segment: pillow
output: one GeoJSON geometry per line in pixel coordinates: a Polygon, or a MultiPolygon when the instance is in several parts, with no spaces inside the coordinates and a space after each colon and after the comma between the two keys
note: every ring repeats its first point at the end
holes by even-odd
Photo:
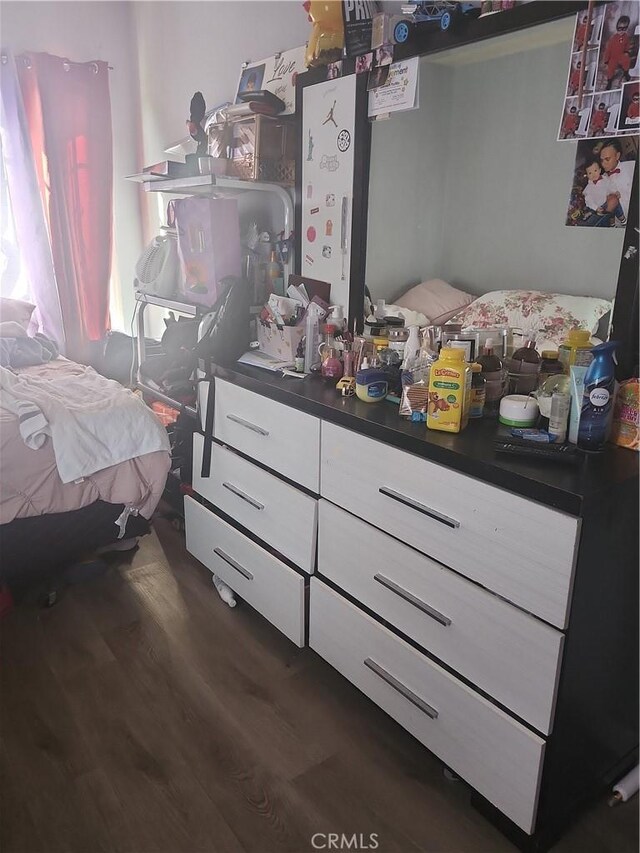
{"type": "Polygon", "coordinates": [[[396,305],[415,311],[420,312],[428,317],[431,324],[436,325],[444,323],[460,310],[471,303],[474,297],[470,294],[456,288],[441,279],[434,279],[419,284],[410,289],[396,301],[396,305]]]}
{"type": "Polygon", "coordinates": [[[25,330],[28,328],[32,314],[35,309],[34,305],[25,301],[6,298],[0,298],[0,322],[18,322],[25,330]]]}
{"type": "Polygon", "coordinates": [[[570,328],[585,328],[595,335],[601,318],[611,310],[613,303],[604,299],[589,297],[579,297],[560,294],[516,290],[512,291],[497,291],[486,293],[451,318],[454,322],[462,323],[464,327],[476,327],[507,326],[525,331],[535,329],[538,333],[538,340],[544,339],[557,345],[562,343],[570,328]]]}
{"type": "Polygon", "coordinates": [[[27,337],[27,331],[21,324],[15,321],[7,321],[3,322],[0,322],[0,338],[10,338],[27,337]]]}

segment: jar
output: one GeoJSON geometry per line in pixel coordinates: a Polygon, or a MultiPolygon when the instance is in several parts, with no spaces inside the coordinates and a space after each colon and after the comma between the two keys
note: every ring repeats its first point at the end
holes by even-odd
{"type": "Polygon", "coordinates": [[[593,357],[591,353],[592,345],[590,341],[591,335],[588,330],[580,329],[570,329],[565,340],[560,346],[558,352],[559,359],[563,366],[563,372],[569,375],[571,366],[581,366],[588,367],[591,362],[593,357]]]}
{"type": "Polygon", "coordinates": [[[474,362],[471,366],[472,371],[471,394],[469,412],[469,418],[479,418],[483,417],[486,394],[486,379],[482,374],[482,365],[474,362]]]}
{"type": "Polygon", "coordinates": [[[538,388],[542,387],[547,378],[552,375],[560,374],[564,371],[562,363],[559,359],[557,350],[543,350],[541,353],[541,359],[539,376],[538,381],[538,388]]]}
{"type": "Polygon", "coordinates": [[[339,380],[343,374],[343,368],[342,363],[339,358],[337,350],[334,348],[329,348],[321,366],[321,374],[323,378],[335,381],[339,380]]]}
{"type": "Polygon", "coordinates": [[[359,399],[365,402],[371,403],[380,402],[386,398],[388,391],[388,387],[387,378],[384,372],[378,367],[370,367],[366,358],[362,362],[361,369],[356,372],[356,394],[359,399]]]}

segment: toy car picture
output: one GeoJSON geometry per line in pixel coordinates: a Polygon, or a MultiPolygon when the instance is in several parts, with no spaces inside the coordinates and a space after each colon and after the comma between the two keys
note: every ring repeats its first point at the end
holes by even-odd
{"type": "Polygon", "coordinates": [[[401,11],[404,17],[395,24],[393,32],[394,43],[402,44],[408,40],[412,29],[416,24],[437,22],[442,31],[446,31],[459,19],[464,15],[480,16],[480,9],[474,2],[450,2],[450,0],[431,3],[422,2],[414,3],[401,6],[401,11]]]}

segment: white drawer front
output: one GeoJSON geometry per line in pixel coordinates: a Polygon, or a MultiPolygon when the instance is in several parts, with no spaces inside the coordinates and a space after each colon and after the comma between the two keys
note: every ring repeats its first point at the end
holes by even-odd
{"type": "Polygon", "coordinates": [[[194,432],[193,459],[193,486],[195,491],[307,572],[313,572],[315,559],[317,504],[316,500],[223,447],[213,444],[210,475],[207,479],[200,476],[204,438],[199,434],[194,432]]]}
{"type": "Polygon", "coordinates": [[[545,734],[550,733],[563,638],[563,634],[390,537],[322,499],[319,505],[318,540],[318,571],[367,607],[545,734]]]}
{"type": "Polygon", "coordinates": [[[544,745],[543,740],[471,690],[314,577],[311,581],[309,645],[521,828],[529,834],[533,830],[544,745]]]}
{"type": "Polygon", "coordinates": [[[231,446],[316,493],[319,489],[320,420],[314,417],[224,381],[215,379],[215,409],[214,432],[217,439],[231,446]]]}
{"type": "Polygon", "coordinates": [[[224,581],[286,636],[299,647],[304,647],[305,624],[304,615],[304,578],[285,565],[197,502],[185,496],[186,538],[187,550],[224,581]]]}
{"type": "Polygon", "coordinates": [[[579,524],[577,519],[480,481],[332,424],[324,423],[322,431],[321,492],[323,496],[423,552],[560,628],[566,627],[579,524]]]}

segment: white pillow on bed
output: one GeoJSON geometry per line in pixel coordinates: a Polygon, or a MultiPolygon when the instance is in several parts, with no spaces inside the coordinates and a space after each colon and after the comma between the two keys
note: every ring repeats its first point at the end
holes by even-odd
{"type": "Polygon", "coordinates": [[[456,288],[441,279],[434,279],[421,283],[413,287],[396,300],[396,305],[425,315],[433,326],[444,323],[456,313],[473,301],[474,297],[470,294],[456,288]]]}
{"type": "Polygon", "coordinates": [[[0,300],[0,322],[17,322],[26,330],[28,329],[32,314],[35,309],[34,305],[25,301],[1,297],[0,300]]]}
{"type": "Polygon", "coordinates": [[[597,332],[600,321],[612,308],[612,302],[605,299],[521,290],[492,291],[481,296],[464,309],[453,316],[451,320],[469,327],[507,326],[524,331],[534,328],[538,333],[538,340],[544,339],[557,345],[563,342],[570,328],[587,328],[592,335],[597,332]]]}

